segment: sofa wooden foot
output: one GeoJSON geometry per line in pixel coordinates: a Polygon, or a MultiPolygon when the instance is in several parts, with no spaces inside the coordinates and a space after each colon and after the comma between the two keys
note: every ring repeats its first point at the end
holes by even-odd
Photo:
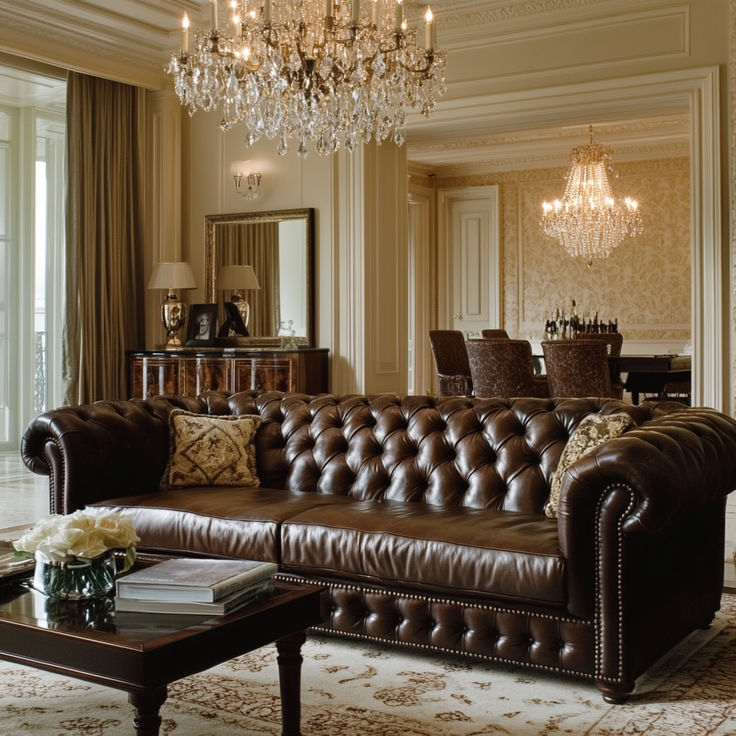
{"type": "Polygon", "coordinates": [[[627,701],[628,697],[634,688],[634,684],[621,684],[615,685],[610,683],[598,681],[596,684],[597,688],[601,691],[604,701],[610,704],[621,704],[627,701]]]}

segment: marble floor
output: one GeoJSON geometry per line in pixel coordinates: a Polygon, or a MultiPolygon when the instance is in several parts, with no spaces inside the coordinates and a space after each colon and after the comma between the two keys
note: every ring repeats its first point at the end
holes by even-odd
{"type": "Polygon", "coordinates": [[[29,524],[49,513],[48,492],[48,478],[31,472],[25,466],[18,452],[0,452],[0,528],[5,528],[29,524]]]}
{"type": "MultiPolygon", "coordinates": [[[[17,452],[0,452],[0,529],[31,524],[36,520],[48,514],[48,481],[47,477],[34,474],[26,468],[17,452]]],[[[727,508],[726,529],[726,548],[724,552],[724,587],[736,592],[736,567],[734,563],[734,553],[736,549],[736,491],[730,495],[727,508]]]]}

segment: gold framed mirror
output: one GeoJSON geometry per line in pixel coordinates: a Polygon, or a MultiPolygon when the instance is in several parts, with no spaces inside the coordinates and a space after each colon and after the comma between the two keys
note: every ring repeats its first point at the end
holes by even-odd
{"type": "Polygon", "coordinates": [[[248,326],[249,337],[258,338],[292,335],[302,344],[315,347],[314,308],[314,208],[249,213],[205,215],[206,237],[206,297],[209,302],[218,304],[220,315],[224,315],[224,303],[232,297],[218,286],[218,277],[226,266],[252,266],[259,286],[243,293],[249,304],[250,318],[248,326]]]}

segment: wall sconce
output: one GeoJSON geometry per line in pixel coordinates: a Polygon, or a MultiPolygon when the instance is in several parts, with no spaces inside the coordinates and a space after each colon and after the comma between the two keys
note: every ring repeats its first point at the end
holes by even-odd
{"type": "Polygon", "coordinates": [[[243,177],[243,173],[238,172],[233,174],[233,178],[236,190],[240,194],[247,199],[254,200],[260,197],[261,192],[260,190],[262,173],[249,173],[243,177]]]}

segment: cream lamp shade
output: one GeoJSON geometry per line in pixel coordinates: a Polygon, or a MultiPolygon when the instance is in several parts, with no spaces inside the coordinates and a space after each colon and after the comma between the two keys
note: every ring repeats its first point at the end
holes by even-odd
{"type": "Polygon", "coordinates": [[[185,262],[161,262],[155,264],[148,284],[148,289],[165,289],[169,291],[174,291],[177,289],[185,289],[196,288],[196,283],[193,272],[190,265],[185,262]]]}
{"type": "Polygon", "coordinates": [[[218,288],[237,292],[245,290],[257,290],[261,288],[252,266],[248,265],[228,265],[220,268],[218,275],[218,288]]]}
{"type": "Polygon", "coordinates": [[[183,327],[185,319],[185,305],[176,294],[176,290],[196,288],[196,282],[190,265],[185,262],[160,262],[154,266],[148,285],[148,289],[165,289],[167,294],[161,305],[161,318],[166,334],[166,342],[164,347],[168,349],[181,348],[181,342],[178,331],[183,327]]]}
{"type": "Polygon", "coordinates": [[[247,336],[250,313],[250,305],[241,292],[249,290],[259,290],[260,286],[252,265],[228,265],[220,268],[218,275],[218,288],[232,292],[229,302],[224,304],[230,315],[227,325],[228,336],[247,336]],[[237,311],[235,313],[228,311],[233,308],[237,311]]]}

